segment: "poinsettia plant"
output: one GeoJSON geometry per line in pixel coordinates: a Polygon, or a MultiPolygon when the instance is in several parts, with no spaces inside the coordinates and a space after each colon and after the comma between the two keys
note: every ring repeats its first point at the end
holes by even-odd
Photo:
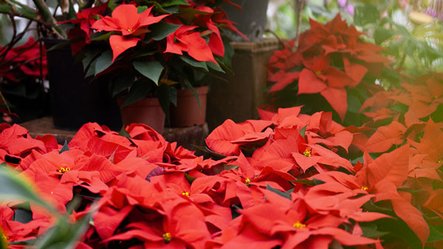
{"type": "Polygon", "coordinates": [[[124,96],[126,105],[149,95],[161,96],[162,104],[168,105],[170,96],[174,96],[175,87],[191,87],[203,84],[202,79],[210,71],[222,72],[229,70],[230,58],[231,54],[228,40],[224,39],[223,30],[227,29],[238,32],[232,22],[227,19],[225,13],[218,6],[221,1],[158,1],[121,3],[109,2],[81,10],[74,19],[70,20],[64,23],[72,25],[68,32],[73,51],[81,56],[87,76],[91,76],[98,80],[105,80],[109,82],[111,91],[113,96],[124,96]]]}
{"type": "Polygon", "coordinates": [[[355,27],[346,23],[338,14],[334,19],[324,25],[313,20],[310,21],[311,28],[304,32],[298,37],[287,42],[282,49],[274,52],[269,61],[268,78],[270,82],[269,97],[271,106],[289,106],[306,104],[304,111],[310,113],[321,110],[329,110],[335,112],[337,120],[349,120],[352,116],[352,112],[356,115],[359,107],[366,97],[367,88],[371,88],[390,61],[381,54],[382,48],[364,40],[363,33],[359,32],[355,27]]]}

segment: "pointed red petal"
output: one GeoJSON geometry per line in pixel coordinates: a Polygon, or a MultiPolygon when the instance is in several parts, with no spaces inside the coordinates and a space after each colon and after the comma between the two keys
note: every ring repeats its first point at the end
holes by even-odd
{"type": "Polygon", "coordinates": [[[163,18],[167,17],[168,15],[153,16],[151,13],[151,11],[153,7],[151,5],[151,7],[147,9],[140,14],[139,15],[139,20],[140,24],[139,25],[140,27],[149,25],[160,22],[163,18]]]}
{"type": "Polygon", "coordinates": [[[95,229],[102,240],[106,240],[112,236],[117,228],[120,224],[125,218],[132,209],[132,206],[126,206],[121,209],[116,210],[110,206],[103,206],[94,216],[94,225],[95,229]]]}
{"type": "Polygon", "coordinates": [[[288,73],[284,73],[281,77],[279,77],[278,81],[276,81],[274,85],[273,84],[269,91],[272,92],[279,91],[295,81],[295,80],[299,78],[300,73],[298,72],[286,72],[288,73]]]}
{"type": "Polygon", "coordinates": [[[385,153],[376,159],[368,165],[368,180],[370,186],[374,186],[378,181],[385,180],[391,182],[397,186],[400,186],[407,178],[409,170],[409,145],[405,145],[389,153],[385,153]]]}
{"type": "Polygon", "coordinates": [[[217,63],[214,58],[211,50],[209,46],[206,42],[201,36],[199,32],[193,32],[182,37],[179,39],[182,39],[187,46],[187,50],[188,54],[196,60],[199,61],[206,62],[212,62],[217,63]]]}
{"type": "Polygon", "coordinates": [[[367,68],[362,65],[358,64],[354,64],[350,62],[349,61],[348,59],[344,59],[344,61],[345,71],[348,76],[354,80],[354,84],[352,86],[359,84],[366,74],[368,70],[367,68]]]}
{"type": "Polygon", "coordinates": [[[210,35],[209,40],[209,46],[215,55],[222,56],[224,56],[224,52],[225,53],[223,41],[221,37],[220,31],[216,25],[215,26],[211,19],[207,24],[208,29],[212,31],[213,33],[210,35]]]}
{"type": "Polygon", "coordinates": [[[407,200],[400,196],[396,189],[396,187],[393,183],[388,180],[381,180],[375,187],[377,191],[382,194],[376,194],[382,196],[381,200],[382,199],[387,199],[391,200],[392,206],[394,211],[397,215],[400,218],[414,231],[424,245],[430,233],[429,227],[427,223],[424,219],[422,213],[416,208],[407,200]]]}
{"type": "Polygon", "coordinates": [[[321,92],[321,94],[328,102],[331,106],[339,115],[342,120],[343,120],[346,114],[347,110],[347,93],[345,89],[343,88],[327,88],[321,92]]]}
{"type": "Polygon", "coordinates": [[[100,19],[93,23],[94,24],[90,27],[98,31],[119,31],[120,29],[118,22],[116,22],[116,20],[110,17],[107,16],[100,19]]]}
{"type": "Polygon", "coordinates": [[[367,152],[372,153],[377,153],[384,152],[391,148],[393,145],[397,145],[403,143],[403,136],[406,130],[406,129],[400,122],[394,121],[386,126],[379,127],[373,135],[369,138],[367,142],[366,147],[367,152]]]}
{"type": "Polygon", "coordinates": [[[246,133],[240,128],[242,127],[233,122],[232,120],[228,119],[221,125],[215,129],[210,133],[206,139],[206,143],[209,148],[214,151],[223,155],[239,155],[240,151],[239,145],[231,143],[231,141],[241,137],[246,133]]]}
{"type": "Polygon", "coordinates": [[[299,77],[298,88],[299,86],[298,93],[299,94],[306,94],[319,93],[327,88],[327,85],[315,75],[315,73],[307,69],[303,69],[300,74],[299,77]]]}
{"type": "Polygon", "coordinates": [[[112,35],[110,38],[110,43],[113,53],[113,61],[122,53],[128,49],[136,46],[140,38],[126,38],[122,36],[116,35],[112,35]]]}

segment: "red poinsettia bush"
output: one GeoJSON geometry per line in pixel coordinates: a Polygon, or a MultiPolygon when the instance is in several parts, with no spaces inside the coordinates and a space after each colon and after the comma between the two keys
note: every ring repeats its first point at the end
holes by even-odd
{"type": "Polygon", "coordinates": [[[219,6],[222,1],[151,1],[147,2],[135,1],[128,3],[115,3],[107,2],[90,8],[82,9],[75,18],[64,23],[71,26],[68,32],[73,52],[81,56],[87,76],[93,76],[97,79],[109,81],[113,96],[125,96],[127,103],[135,101],[147,96],[156,94],[168,98],[174,95],[167,92],[175,89],[166,87],[172,85],[182,87],[198,86],[207,72],[225,72],[229,67],[232,53],[229,47],[229,42],[223,34],[227,30],[240,33],[219,6]]]}
{"type": "MultiPolygon", "coordinates": [[[[351,160],[350,150],[355,147],[361,134],[353,132],[332,120],[332,113],[320,112],[311,115],[301,114],[301,107],[285,109],[279,109],[277,113],[261,111],[262,120],[251,120],[241,123],[235,123],[229,120],[214,130],[205,140],[214,158],[206,158],[167,141],[149,126],[135,124],[126,126],[122,135],[93,123],[85,124],[68,144],[58,145],[53,136],[31,137],[26,129],[17,125],[12,126],[4,125],[0,134],[0,160],[5,163],[0,167],[12,167],[31,180],[41,196],[74,222],[91,212],[92,218],[76,248],[237,248],[253,245],[259,248],[329,248],[334,245],[358,248],[391,248],[411,246],[418,248],[434,243],[435,231],[441,223],[440,191],[428,181],[441,182],[436,164],[429,166],[440,151],[429,137],[442,126],[429,121],[425,124],[423,136],[399,145],[378,156],[367,149],[361,159],[351,160]],[[79,203],[71,213],[67,207],[75,200],[79,203]],[[427,195],[417,195],[418,189],[427,195]]],[[[1,228],[11,246],[43,235],[54,223],[54,217],[35,206],[14,201],[1,203],[0,215],[2,219],[1,228]]]]}
{"type": "Polygon", "coordinates": [[[311,19],[310,23],[311,27],[297,38],[286,42],[283,48],[274,52],[269,61],[268,79],[270,83],[269,98],[271,108],[304,105],[304,112],[309,113],[322,110],[330,110],[337,114],[337,120],[348,120],[358,114],[358,108],[367,96],[367,88],[371,87],[389,62],[387,58],[381,55],[382,48],[374,44],[365,41],[363,34],[353,26],[347,24],[338,14],[334,19],[323,25],[311,19]]]}

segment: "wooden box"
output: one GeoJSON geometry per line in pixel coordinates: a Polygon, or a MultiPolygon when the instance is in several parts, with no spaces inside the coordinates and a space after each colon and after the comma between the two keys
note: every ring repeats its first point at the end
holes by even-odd
{"type": "Polygon", "coordinates": [[[267,81],[267,63],[270,56],[273,52],[279,48],[279,43],[277,39],[266,39],[256,42],[236,42],[232,43],[235,53],[232,63],[233,73],[229,74],[219,75],[219,77],[211,77],[210,82],[210,89],[207,102],[207,121],[210,131],[229,118],[237,122],[257,118],[257,107],[262,103],[267,81]]]}

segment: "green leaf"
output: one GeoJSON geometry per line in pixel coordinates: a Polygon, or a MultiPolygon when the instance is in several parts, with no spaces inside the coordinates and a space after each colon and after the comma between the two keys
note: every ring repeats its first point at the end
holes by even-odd
{"type": "Polygon", "coordinates": [[[153,5],[156,7],[157,11],[169,13],[178,13],[180,4],[181,5],[189,5],[189,3],[185,0],[171,0],[167,1],[162,1],[160,4],[159,1],[148,1],[148,3],[153,5]]]}
{"type": "Polygon", "coordinates": [[[393,36],[393,34],[392,30],[388,30],[384,28],[380,27],[377,27],[374,32],[374,39],[377,44],[380,44],[387,40],[393,36]]]}
{"type": "Polygon", "coordinates": [[[193,177],[187,173],[185,173],[185,177],[189,184],[193,184],[192,183],[196,178],[197,177],[193,177]]]}
{"type": "Polygon", "coordinates": [[[60,150],[59,152],[60,154],[66,151],[69,151],[69,148],[68,143],[65,139],[63,146],[60,150]]]}
{"type": "Polygon", "coordinates": [[[17,172],[12,169],[4,164],[2,164],[0,168],[0,201],[9,201],[14,200],[25,201],[29,201],[42,207],[53,213],[57,213],[54,207],[53,207],[39,197],[34,190],[34,188],[31,183],[17,172]]]}
{"type": "Polygon", "coordinates": [[[110,10],[114,10],[118,5],[118,1],[116,0],[109,0],[108,3],[108,7],[110,10]]]}
{"type": "Polygon", "coordinates": [[[379,238],[382,236],[387,234],[387,232],[383,232],[379,231],[377,225],[373,223],[359,223],[365,237],[374,238],[379,238]]]}
{"type": "Polygon", "coordinates": [[[279,191],[281,190],[276,189],[269,185],[268,186],[267,184],[266,189],[279,195],[290,200],[291,200],[291,194],[293,191],[293,189],[291,189],[285,192],[279,191]]]}
{"type": "Polygon", "coordinates": [[[170,0],[168,1],[163,1],[162,4],[163,7],[168,7],[180,5],[189,5],[189,3],[185,0],[170,0]]]}
{"type": "Polygon", "coordinates": [[[14,221],[17,221],[24,224],[29,222],[32,221],[32,213],[30,210],[29,203],[26,204],[28,204],[26,208],[24,207],[19,207],[15,208],[14,215],[14,221]]]}
{"type": "Polygon", "coordinates": [[[141,74],[151,80],[157,85],[159,84],[159,80],[162,72],[163,72],[164,68],[162,64],[157,61],[134,61],[133,64],[134,68],[141,74]]]}
{"type": "Polygon", "coordinates": [[[371,4],[364,4],[366,5],[358,6],[355,11],[354,21],[356,25],[363,26],[372,23],[376,23],[380,18],[379,10],[373,5],[371,4]]]}
{"type": "Polygon", "coordinates": [[[91,36],[91,40],[94,41],[105,41],[109,40],[110,36],[111,36],[111,32],[96,32],[98,33],[93,33],[91,36]]]}
{"type": "Polygon", "coordinates": [[[443,225],[437,226],[435,226],[431,224],[429,226],[430,230],[430,234],[428,238],[427,242],[432,242],[443,241],[443,225]]]}
{"type": "Polygon", "coordinates": [[[207,66],[211,69],[213,70],[221,73],[225,73],[225,71],[219,66],[221,65],[211,62],[207,62],[207,66]]]}
{"type": "Polygon", "coordinates": [[[206,62],[200,62],[190,58],[186,56],[180,56],[180,59],[189,65],[196,68],[200,68],[208,72],[209,71],[206,62]]]}
{"type": "Polygon", "coordinates": [[[119,132],[119,135],[127,138],[131,138],[130,134],[126,131],[124,125],[119,132]]]}
{"type": "Polygon", "coordinates": [[[6,4],[0,4],[0,13],[11,13],[9,12],[13,9],[12,8],[10,5],[6,4]]]}
{"type": "Polygon", "coordinates": [[[134,103],[145,98],[149,95],[149,93],[153,92],[153,88],[146,82],[142,81],[136,81],[131,87],[128,93],[125,97],[124,103],[123,103],[122,107],[124,107],[134,103]]]}
{"type": "Polygon", "coordinates": [[[158,96],[160,104],[167,117],[169,116],[169,111],[170,103],[172,103],[177,106],[177,92],[176,88],[163,84],[161,84],[158,89],[158,96]]]}
{"type": "Polygon", "coordinates": [[[353,113],[360,113],[361,102],[360,101],[355,95],[349,94],[348,95],[347,99],[348,107],[348,112],[353,113]]]}
{"type": "Polygon", "coordinates": [[[434,122],[443,122],[443,104],[440,104],[434,112],[434,113],[431,114],[431,117],[434,122]]]}
{"type": "Polygon", "coordinates": [[[306,133],[307,126],[304,126],[303,128],[299,130],[299,132],[300,136],[305,137],[305,133],[306,133]]]}
{"type": "Polygon", "coordinates": [[[123,94],[127,92],[130,88],[133,85],[134,81],[133,77],[129,74],[120,74],[115,78],[111,80],[109,87],[109,91],[111,92],[111,96],[114,98],[123,93],[123,94]]]}
{"type": "Polygon", "coordinates": [[[390,106],[391,111],[392,110],[399,113],[406,113],[410,107],[405,104],[399,103],[397,103],[390,106]]]}
{"type": "Polygon", "coordinates": [[[148,34],[150,38],[156,41],[162,40],[168,36],[170,34],[176,31],[180,26],[181,25],[170,24],[165,22],[161,22],[152,25],[149,27],[151,32],[149,33],[148,34]]]}
{"type": "Polygon", "coordinates": [[[0,249],[7,249],[8,247],[8,246],[7,242],[6,237],[3,232],[1,228],[0,229],[0,249]]]}
{"type": "Polygon", "coordinates": [[[298,179],[291,182],[301,184],[308,186],[314,186],[324,184],[324,182],[320,180],[314,178],[314,179],[311,180],[307,179],[298,179]]]}
{"type": "Polygon", "coordinates": [[[97,54],[87,51],[85,54],[84,58],[82,60],[83,69],[85,73],[85,78],[96,75],[95,74],[95,65],[97,54]]]}
{"type": "Polygon", "coordinates": [[[205,157],[210,157],[217,160],[222,160],[220,159],[226,158],[226,156],[221,154],[218,154],[217,152],[210,150],[207,146],[193,145],[192,146],[193,150],[194,150],[197,152],[205,155],[205,157]]]}
{"type": "Polygon", "coordinates": [[[146,6],[138,6],[137,9],[137,11],[139,14],[148,9],[148,7],[146,6]]]}
{"type": "Polygon", "coordinates": [[[103,53],[97,58],[97,59],[95,63],[95,75],[97,75],[107,69],[112,63],[112,53],[111,51],[107,51],[103,53]]]}
{"type": "Polygon", "coordinates": [[[370,222],[377,226],[378,232],[385,233],[381,239],[388,245],[391,243],[395,243],[396,247],[394,248],[405,248],[418,249],[422,248],[420,239],[417,236],[408,226],[408,225],[401,220],[397,218],[386,218],[370,222]]]}
{"type": "Polygon", "coordinates": [[[77,245],[80,239],[86,231],[90,222],[92,214],[88,213],[87,215],[75,223],[73,224],[69,222],[67,217],[60,218],[57,222],[55,226],[51,227],[44,235],[38,238],[33,248],[40,249],[57,249],[61,248],[68,249],[74,249],[77,245]]]}

